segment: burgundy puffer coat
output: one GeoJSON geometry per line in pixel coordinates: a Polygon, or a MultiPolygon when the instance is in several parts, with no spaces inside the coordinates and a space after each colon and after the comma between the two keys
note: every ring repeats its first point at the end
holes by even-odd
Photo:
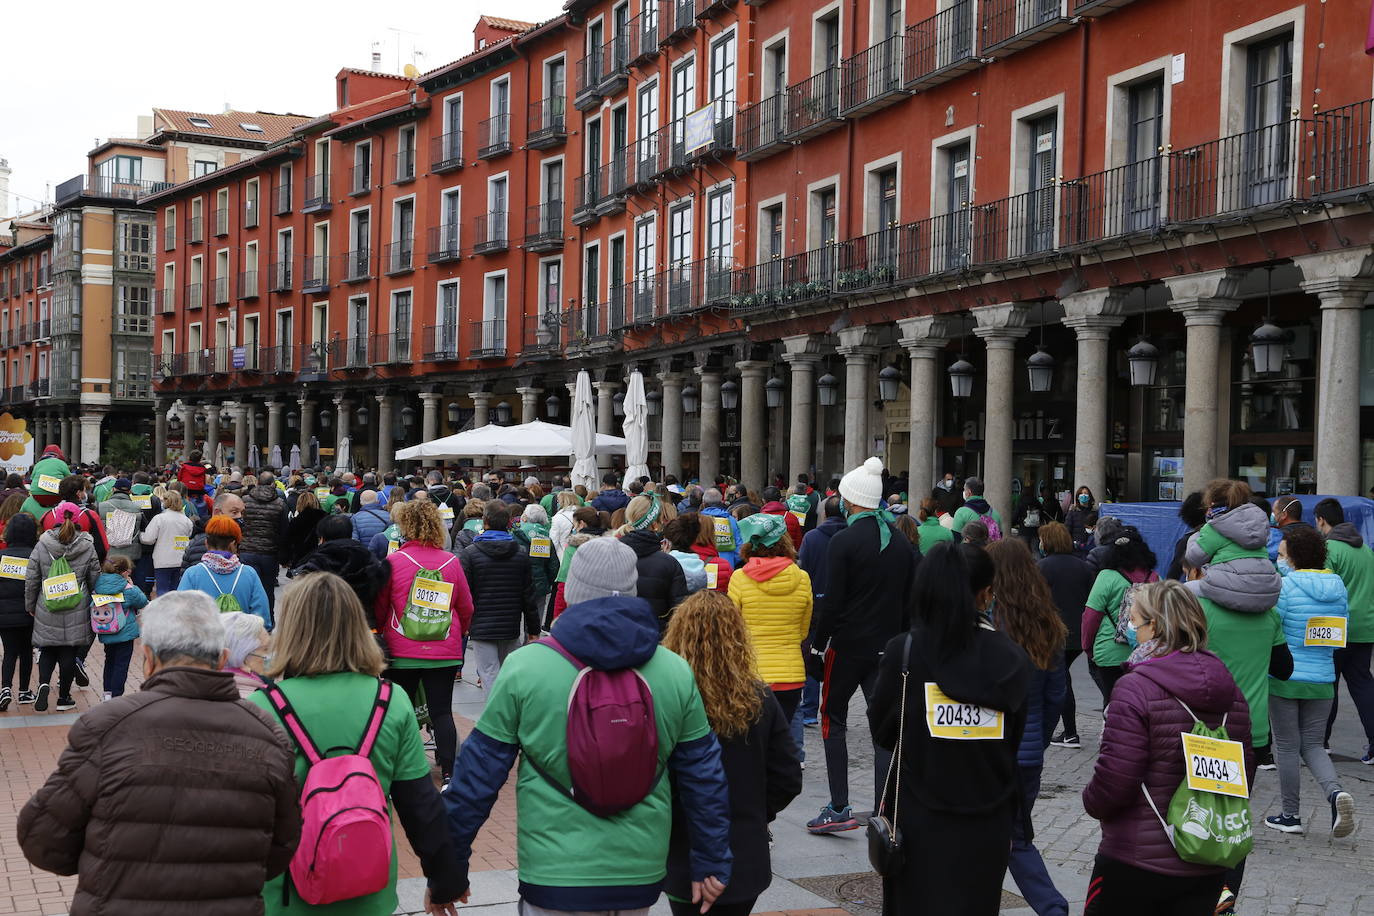
{"type": "Polygon", "coordinates": [[[1168,804],[1186,774],[1180,733],[1192,731],[1194,721],[1178,700],[1182,701],[1211,728],[1217,727],[1225,714],[1228,736],[1244,745],[1248,778],[1253,786],[1254,769],[1249,708],[1224,663],[1213,654],[1204,652],[1177,653],[1136,666],[1116,684],[1108,710],[1100,753],[1092,778],[1082,794],[1086,812],[1101,822],[1102,838],[1098,852],[1121,862],[1165,875],[1192,876],[1217,873],[1221,869],[1184,862],[1178,857],[1140,789],[1143,782],[1162,815],[1167,816],[1168,804]]]}

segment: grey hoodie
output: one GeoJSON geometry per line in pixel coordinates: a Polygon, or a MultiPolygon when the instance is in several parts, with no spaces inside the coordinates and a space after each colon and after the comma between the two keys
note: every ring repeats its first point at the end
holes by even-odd
{"type": "Polygon", "coordinates": [[[1344,522],[1332,527],[1325,537],[1329,540],[1334,540],[1349,544],[1352,548],[1359,549],[1364,546],[1364,540],[1359,532],[1352,523],[1344,522]]]}
{"type": "Polygon", "coordinates": [[[1198,534],[1190,537],[1185,557],[1189,565],[1204,570],[1202,580],[1188,584],[1194,592],[1230,610],[1245,613],[1264,613],[1275,606],[1282,586],[1282,580],[1274,566],[1267,558],[1268,520],[1263,510],[1252,504],[1244,504],[1209,521],[1214,530],[1243,549],[1266,551],[1264,557],[1242,557],[1214,564],[1198,543],[1198,534]]]}

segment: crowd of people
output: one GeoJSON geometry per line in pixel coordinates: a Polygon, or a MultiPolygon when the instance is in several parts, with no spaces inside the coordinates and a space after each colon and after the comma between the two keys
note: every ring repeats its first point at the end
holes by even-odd
{"type": "Polygon", "coordinates": [[[819,835],[868,828],[887,913],[996,914],[1007,871],[1038,915],[1070,911],[1035,845],[1033,814],[1050,746],[1083,747],[1069,669],[1081,654],[1105,710],[1098,760],[1082,802],[1102,830],[1087,900],[1088,914],[1233,912],[1251,840],[1247,798],[1258,768],[1277,768],[1282,809],[1263,825],[1301,834],[1301,764],[1321,788],[1336,839],[1354,832],[1356,812],[1328,753],[1339,678],[1345,678],[1368,739],[1361,761],[1374,764],[1374,556],[1334,499],[1319,503],[1311,526],[1293,498],[1267,505],[1239,481],[1216,480],[1182,504],[1187,533],[1166,570],[1144,537],[1080,487],[1066,503],[1046,487],[1005,519],[985,501],[982,481],[945,476],[919,501],[873,457],[821,488],[806,478],[756,491],[738,482],[603,478],[599,489],[504,475],[299,473],[207,468],[196,455],[158,472],[74,468],[51,446],[26,480],[13,474],[0,498],[0,634],[5,648],[0,710],[29,703],[37,711],[70,709],[93,642],[104,651],[103,702],[76,721],[58,769],[20,814],[19,843],[34,865],[80,878],[72,913],[173,909],[168,901],[198,901],[211,909],[317,907],[348,914],[391,914],[397,903],[392,809],[427,878],[426,911],[448,913],[467,898],[472,844],[514,768],[522,912],[645,912],[665,892],[674,912],[748,913],[769,884],[774,818],[802,792],[805,728],[819,726],[828,797],[805,829],[819,835]],[[873,738],[874,799],[852,800],[848,716],[859,693],[873,738]],[[466,680],[484,692],[484,712],[461,743],[453,712],[455,684],[466,680]],[[141,690],[124,696],[136,640],[143,646],[141,690]],[[139,755],[135,778],[101,777],[139,755]]]}

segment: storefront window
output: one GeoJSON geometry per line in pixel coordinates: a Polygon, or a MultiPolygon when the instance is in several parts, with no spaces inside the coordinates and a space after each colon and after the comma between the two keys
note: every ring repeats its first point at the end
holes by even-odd
{"type": "Polygon", "coordinates": [[[1145,405],[1145,422],[1147,431],[1152,432],[1183,432],[1186,367],[1186,356],[1180,341],[1162,340],[1156,343],[1161,352],[1154,385],[1146,390],[1145,405]]]}
{"type": "Polygon", "coordinates": [[[1279,372],[1262,375],[1254,373],[1252,356],[1243,336],[1239,334],[1233,342],[1232,424],[1230,475],[1247,482],[1255,493],[1267,498],[1296,493],[1316,493],[1316,480],[1313,441],[1316,399],[1315,330],[1309,323],[1286,325],[1293,338],[1279,372]]]}
{"type": "Polygon", "coordinates": [[[1181,501],[1186,495],[1183,491],[1183,471],[1185,459],[1181,448],[1160,448],[1148,448],[1146,455],[1146,488],[1141,497],[1147,501],[1181,501]]]}

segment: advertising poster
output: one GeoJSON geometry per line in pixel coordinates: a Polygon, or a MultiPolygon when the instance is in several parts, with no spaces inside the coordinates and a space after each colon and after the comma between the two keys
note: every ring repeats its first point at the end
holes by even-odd
{"type": "Polygon", "coordinates": [[[12,417],[9,412],[0,414],[0,469],[7,473],[26,473],[34,463],[34,447],[33,438],[26,428],[26,421],[12,417]]]}

